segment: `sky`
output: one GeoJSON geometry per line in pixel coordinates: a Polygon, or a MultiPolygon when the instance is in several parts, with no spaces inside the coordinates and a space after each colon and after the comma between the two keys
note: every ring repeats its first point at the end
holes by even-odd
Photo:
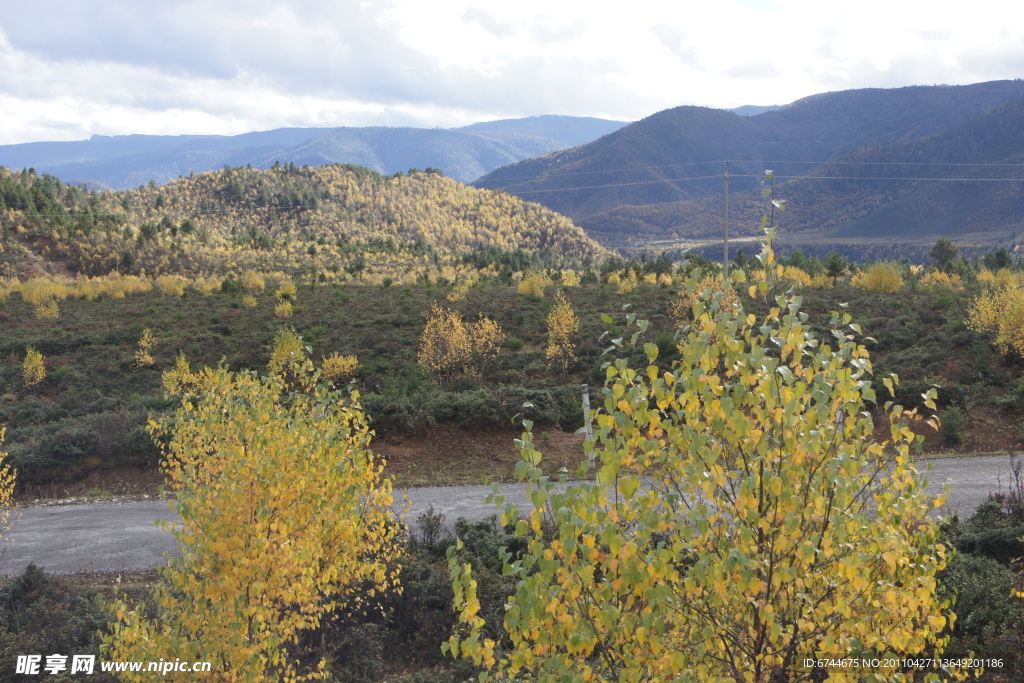
{"type": "Polygon", "coordinates": [[[729,108],[747,104],[784,104],[816,93],[856,88],[969,83],[1024,77],[1024,11],[1003,0],[975,0],[968,4],[934,0],[668,0],[514,0],[163,0],[44,0],[40,2],[0,2],[0,144],[87,138],[95,134],[233,134],[284,127],[373,126],[455,127],[479,121],[547,114],[590,116],[630,121],[682,104],[729,108]]]}

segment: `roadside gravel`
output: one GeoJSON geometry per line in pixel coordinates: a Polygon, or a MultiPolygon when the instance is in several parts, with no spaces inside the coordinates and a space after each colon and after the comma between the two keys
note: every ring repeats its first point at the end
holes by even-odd
{"type": "MultiPolygon", "coordinates": [[[[163,565],[166,554],[176,551],[174,538],[155,524],[155,520],[179,521],[168,501],[141,496],[133,499],[115,498],[100,501],[82,498],[53,501],[23,507],[6,539],[0,541],[0,574],[19,574],[31,561],[53,573],[137,571],[163,565]]],[[[1005,455],[971,457],[949,457],[919,460],[920,464],[931,469],[928,475],[930,492],[938,493],[947,482],[951,489],[947,505],[937,513],[967,516],[992,493],[1008,490],[1010,483],[1010,458],[1005,455]]],[[[417,517],[433,506],[435,513],[443,514],[449,531],[460,516],[476,522],[498,511],[484,502],[492,487],[479,485],[406,489],[395,492],[395,510],[415,526],[417,517]]],[[[523,509],[531,509],[522,486],[502,485],[502,491],[508,502],[515,502],[523,509]]]]}

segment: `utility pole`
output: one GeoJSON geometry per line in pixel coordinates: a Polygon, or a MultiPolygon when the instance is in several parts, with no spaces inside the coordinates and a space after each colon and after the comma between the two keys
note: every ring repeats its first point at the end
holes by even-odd
{"type": "Polygon", "coordinates": [[[723,271],[723,290],[729,285],[729,248],[728,244],[729,224],[729,181],[731,177],[729,171],[729,162],[726,160],[724,171],[724,242],[723,271]]]}
{"type": "MultiPolygon", "coordinates": [[[[582,404],[586,441],[592,444],[593,440],[593,435],[591,417],[589,390],[588,384],[581,384],[582,396],[582,404]]],[[[594,462],[594,452],[591,446],[586,453],[588,460],[594,462]]]]}

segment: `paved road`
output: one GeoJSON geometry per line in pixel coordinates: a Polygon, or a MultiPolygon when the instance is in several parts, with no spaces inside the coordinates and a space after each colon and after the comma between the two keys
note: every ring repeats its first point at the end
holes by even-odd
{"type": "MultiPolygon", "coordinates": [[[[0,541],[0,574],[19,573],[30,561],[56,574],[89,571],[119,572],[150,568],[164,564],[164,554],[176,550],[173,538],[153,523],[155,519],[176,520],[166,501],[114,502],[26,507],[21,510],[21,518],[16,520],[6,540],[0,541]]],[[[992,492],[1008,488],[1010,465],[1007,455],[921,461],[931,465],[929,491],[938,492],[944,483],[951,483],[951,493],[946,508],[938,512],[968,515],[992,492]]],[[[407,518],[411,523],[430,506],[445,516],[448,529],[460,516],[472,520],[484,519],[496,509],[483,503],[491,489],[487,485],[409,489],[407,518]]],[[[520,487],[506,485],[501,488],[508,500],[527,510],[530,506],[520,487]]],[[[396,492],[396,508],[402,508],[401,492],[396,492]]]]}

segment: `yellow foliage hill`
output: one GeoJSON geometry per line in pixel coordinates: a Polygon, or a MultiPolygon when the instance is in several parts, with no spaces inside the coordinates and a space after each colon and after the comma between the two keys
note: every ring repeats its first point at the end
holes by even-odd
{"type": "MultiPolygon", "coordinates": [[[[182,178],[163,186],[89,195],[81,192],[64,192],[75,211],[87,206],[95,220],[87,231],[74,221],[56,221],[45,228],[53,238],[52,254],[84,274],[101,275],[118,269],[157,274],[296,271],[325,273],[337,278],[339,264],[351,275],[379,274],[397,280],[409,266],[424,267],[430,263],[429,249],[452,255],[487,249],[545,251],[571,258],[604,256],[608,253],[567,218],[536,204],[502,192],[472,188],[437,174],[416,172],[392,178],[355,166],[331,165],[318,167],[260,169],[232,168],[182,178]]],[[[258,279],[243,276],[243,285],[252,295],[261,289],[258,279]]],[[[6,228],[24,217],[12,214],[0,220],[6,228]]]]}

